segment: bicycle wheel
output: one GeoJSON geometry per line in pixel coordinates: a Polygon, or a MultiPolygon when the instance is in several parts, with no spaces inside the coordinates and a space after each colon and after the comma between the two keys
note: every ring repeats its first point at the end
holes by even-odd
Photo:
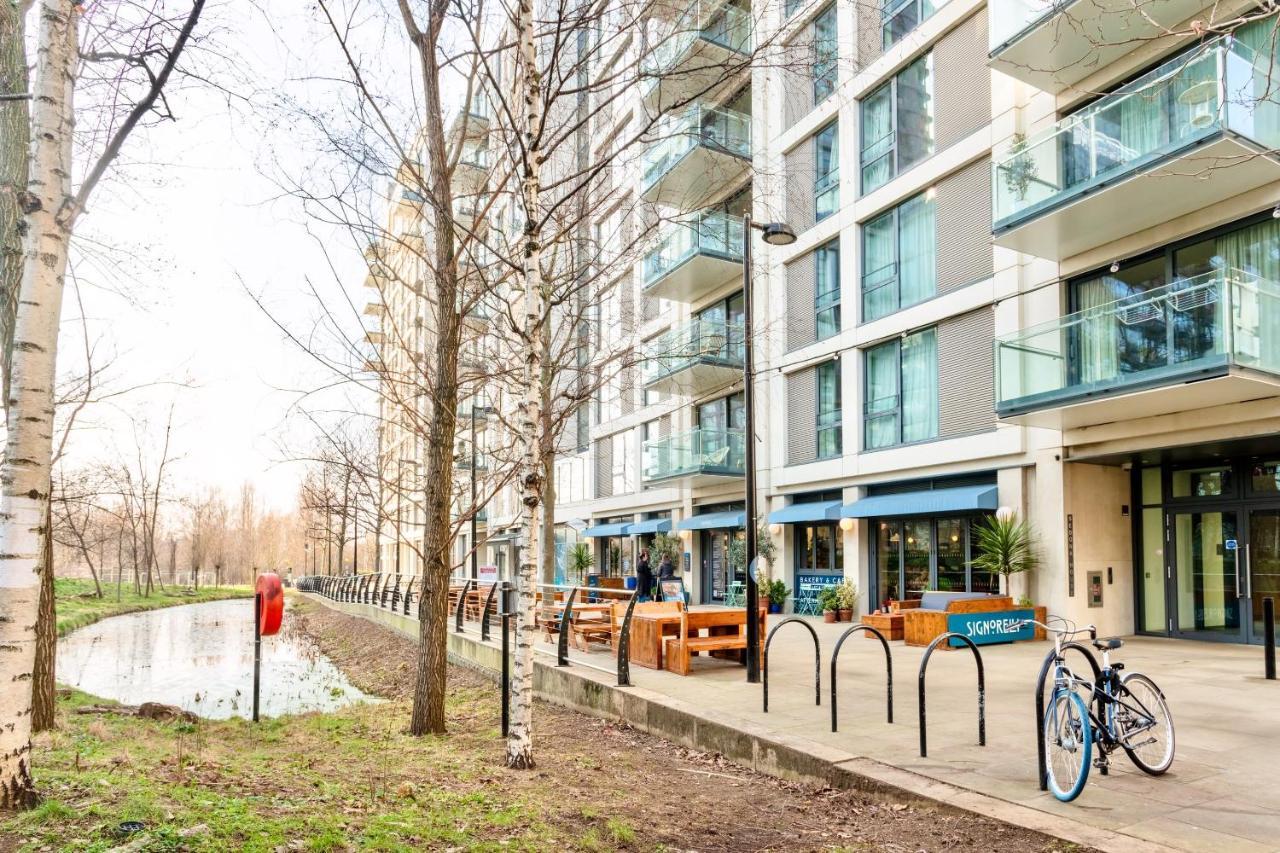
{"type": "Polygon", "coordinates": [[[1151,679],[1139,673],[1128,673],[1123,677],[1117,698],[1116,721],[1120,743],[1133,763],[1140,769],[1151,775],[1161,775],[1171,767],[1175,752],[1175,736],[1173,722],[1163,694],[1151,679]]]}
{"type": "Polygon", "coordinates": [[[1044,720],[1044,742],[1048,787],[1057,799],[1064,802],[1071,802],[1081,793],[1088,777],[1092,750],[1092,735],[1090,721],[1085,703],[1074,691],[1060,688],[1053,696],[1044,720]]]}

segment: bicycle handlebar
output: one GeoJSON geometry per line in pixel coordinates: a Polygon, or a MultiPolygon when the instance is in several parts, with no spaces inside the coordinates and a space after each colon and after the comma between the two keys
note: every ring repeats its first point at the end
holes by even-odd
{"type": "Polygon", "coordinates": [[[1097,639],[1097,633],[1096,626],[1090,625],[1083,628],[1055,628],[1034,619],[1024,619],[1018,623],[1020,628],[1029,625],[1034,625],[1043,629],[1047,632],[1069,637],[1088,632],[1091,639],[1097,639]]]}

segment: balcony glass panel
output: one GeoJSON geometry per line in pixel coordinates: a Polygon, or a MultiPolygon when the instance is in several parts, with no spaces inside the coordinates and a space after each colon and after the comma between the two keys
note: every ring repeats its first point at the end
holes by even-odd
{"type": "Polygon", "coordinates": [[[1059,318],[998,339],[995,344],[997,408],[1009,412],[1055,407],[1098,395],[1175,384],[1203,370],[1237,365],[1280,374],[1280,285],[1239,269],[1213,271],[1059,318]]]}
{"type": "Polygon", "coordinates": [[[642,183],[645,190],[653,186],[692,150],[700,146],[718,149],[745,159],[751,158],[751,120],[749,115],[725,108],[712,109],[694,105],[679,115],[664,121],[659,132],[660,139],[646,150],[642,161],[643,177],[642,183]]]}
{"type": "Polygon", "coordinates": [[[994,218],[997,229],[1028,219],[1097,187],[1169,158],[1198,141],[1228,131],[1270,149],[1280,143],[1280,105],[1270,87],[1271,59],[1227,36],[1175,58],[1042,133],[1017,144],[994,162],[994,218]]]}
{"type": "Polygon", "coordinates": [[[702,474],[726,476],[742,476],[745,468],[745,450],[744,433],[740,430],[700,428],[690,431],[647,441],[643,447],[643,480],[650,481],[702,474]]]}
{"type": "Polygon", "coordinates": [[[989,9],[989,48],[993,51],[1012,40],[1024,31],[1038,24],[1059,10],[1070,4],[1071,0],[990,0],[989,9]]]}
{"type": "Polygon", "coordinates": [[[742,325],[708,318],[699,318],[683,326],[678,327],[646,344],[641,378],[646,385],[700,364],[716,365],[740,369],[744,366],[744,334],[742,325]]]}
{"type": "Polygon", "coordinates": [[[840,184],[838,168],[833,168],[830,172],[817,178],[814,185],[815,201],[815,219],[819,222],[837,211],[839,205],[839,192],[840,184]]]}
{"type": "Polygon", "coordinates": [[[660,231],[661,242],[644,257],[644,287],[650,287],[696,255],[705,255],[736,263],[742,262],[743,228],[742,218],[717,210],[709,210],[671,222],[660,231]]]}
{"type": "Polygon", "coordinates": [[[672,33],[647,54],[642,63],[642,72],[649,77],[645,85],[650,87],[656,83],[655,79],[675,69],[700,40],[709,42],[725,49],[745,55],[752,51],[752,20],[748,11],[729,5],[718,12],[704,25],[706,3],[694,2],[682,15],[673,27],[672,33]]]}

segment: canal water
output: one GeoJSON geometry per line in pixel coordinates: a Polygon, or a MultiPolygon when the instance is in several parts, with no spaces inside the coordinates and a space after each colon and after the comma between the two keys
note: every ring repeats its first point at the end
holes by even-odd
{"type": "MultiPolygon", "coordinates": [[[[57,681],[101,697],[129,704],[151,701],[174,705],[208,718],[252,717],[253,600],[242,599],[179,606],[109,618],[75,631],[58,642],[57,681]]],[[[288,610],[281,634],[263,638],[260,713],[264,716],[331,710],[373,698],[359,691],[308,639],[288,632],[288,610]]]]}

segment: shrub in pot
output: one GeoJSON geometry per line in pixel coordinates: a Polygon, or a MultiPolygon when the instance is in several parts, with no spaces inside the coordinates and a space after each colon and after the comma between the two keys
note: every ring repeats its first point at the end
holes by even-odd
{"type": "Polygon", "coordinates": [[[857,605],[857,590],[851,579],[846,578],[834,588],[839,612],[840,621],[852,621],[854,611],[857,605]]]}
{"type": "Polygon", "coordinates": [[[838,602],[836,592],[834,587],[828,586],[819,591],[817,598],[823,613],[824,622],[829,623],[833,623],[837,621],[838,611],[838,602]]]}
{"type": "Polygon", "coordinates": [[[790,592],[782,580],[778,579],[770,581],[766,587],[770,613],[781,613],[790,592]]]}

